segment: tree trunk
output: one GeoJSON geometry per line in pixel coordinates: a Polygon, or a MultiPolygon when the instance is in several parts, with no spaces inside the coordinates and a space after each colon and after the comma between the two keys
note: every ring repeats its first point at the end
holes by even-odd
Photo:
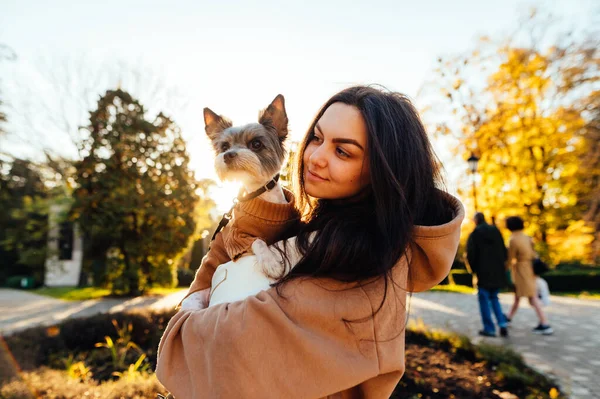
{"type": "Polygon", "coordinates": [[[124,257],[125,269],[124,274],[124,278],[126,282],[126,290],[125,295],[130,296],[138,296],[141,294],[140,285],[140,280],[138,266],[131,261],[130,257],[124,247],[125,246],[121,246],[120,249],[124,257]]]}

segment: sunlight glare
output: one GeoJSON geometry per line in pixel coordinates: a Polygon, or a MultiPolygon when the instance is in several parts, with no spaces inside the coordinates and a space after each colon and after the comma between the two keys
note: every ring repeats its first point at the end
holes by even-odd
{"type": "Polygon", "coordinates": [[[234,198],[236,198],[241,187],[241,183],[237,181],[229,181],[225,182],[219,182],[214,186],[210,189],[209,194],[211,198],[215,201],[216,205],[217,213],[222,214],[226,212],[232,207],[234,198]]]}

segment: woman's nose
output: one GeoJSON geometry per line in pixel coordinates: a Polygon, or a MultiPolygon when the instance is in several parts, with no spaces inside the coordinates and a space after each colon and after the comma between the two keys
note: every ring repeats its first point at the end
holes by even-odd
{"type": "Polygon", "coordinates": [[[326,166],[327,166],[327,160],[326,155],[323,150],[323,146],[319,146],[321,147],[316,148],[310,156],[309,159],[310,163],[318,167],[322,168],[326,166]]]}

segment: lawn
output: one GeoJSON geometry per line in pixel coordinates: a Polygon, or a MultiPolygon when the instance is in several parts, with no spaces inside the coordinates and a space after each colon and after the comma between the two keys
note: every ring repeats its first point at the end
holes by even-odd
{"type": "MultiPolygon", "coordinates": [[[[93,299],[98,299],[112,295],[109,289],[90,287],[78,288],[80,287],[45,287],[32,290],[31,292],[36,294],[48,296],[59,299],[71,301],[77,301],[93,299]]],[[[145,294],[151,296],[153,295],[162,296],[171,294],[181,290],[183,288],[172,288],[156,287],[151,289],[145,294]]]]}
{"type": "Polygon", "coordinates": [[[478,291],[474,288],[470,287],[461,285],[452,284],[448,284],[446,285],[439,285],[432,288],[431,291],[437,291],[450,292],[466,294],[474,294],[478,291]]]}
{"type": "MultiPolygon", "coordinates": [[[[600,300],[600,290],[589,290],[585,291],[565,292],[551,292],[551,295],[570,297],[581,299],[600,300]]],[[[465,294],[476,294],[478,289],[462,285],[450,284],[447,285],[439,285],[432,288],[431,291],[437,291],[458,293],[465,294]]]]}
{"type": "Polygon", "coordinates": [[[600,300],[600,290],[588,290],[588,291],[566,292],[551,292],[551,295],[570,297],[581,299],[585,299],[600,300]]]}

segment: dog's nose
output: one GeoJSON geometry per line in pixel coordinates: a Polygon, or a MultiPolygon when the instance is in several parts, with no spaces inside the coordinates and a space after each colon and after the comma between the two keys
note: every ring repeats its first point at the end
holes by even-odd
{"type": "Polygon", "coordinates": [[[225,163],[228,163],[232,161],[237,155],[238,154],[234,151],[228,151],[224,153],[224,159],[225,163]]]}

